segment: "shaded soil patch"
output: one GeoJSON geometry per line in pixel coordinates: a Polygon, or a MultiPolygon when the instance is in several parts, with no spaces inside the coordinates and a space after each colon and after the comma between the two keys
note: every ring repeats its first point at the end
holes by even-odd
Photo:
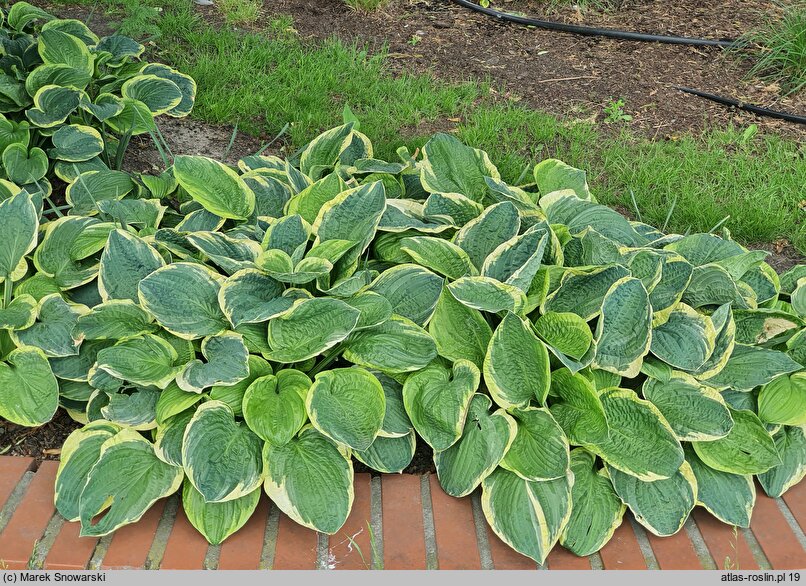
{"type": "Polygon", "coordinates": [[[35,428],[28,428],[16,425],[7,421],[0,421],[0,452],[4,455],[32,457],[39,461],[44,460],[56,460],[60,458],[61,448],[65,440],[70,433],[82,426],[67,415],[68,414],[60,408],[54,418],[45,425],[35,428]]]}

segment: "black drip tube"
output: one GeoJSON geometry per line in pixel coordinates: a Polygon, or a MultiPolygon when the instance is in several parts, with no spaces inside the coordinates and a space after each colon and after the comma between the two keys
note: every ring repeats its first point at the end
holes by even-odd
{"type": "Polygon", "coordinates": [[[490,8],[486,8],[468,0],[452,0],[457,4],[470,9],[502,20],[524,25],[589,36],[602,36],[624,40],[698,46],[713,46],[727,48],[735,48],[741,46],[741,42],[737,40],[724,40],[704,39],[680,36],[672,36],[658,35],[612,29],[590,27],[524,17],[500,11],[490,8]]]}
{"type": "Polygon", "coordinates": [[[801,124],[806,124],[806,117],[784,112],[772,110],[746,103],[737,100],[716,95],[685,87],[675,86],[677,90],[719,103],[726,106],[733,107],[759,115],[801,124]]]}

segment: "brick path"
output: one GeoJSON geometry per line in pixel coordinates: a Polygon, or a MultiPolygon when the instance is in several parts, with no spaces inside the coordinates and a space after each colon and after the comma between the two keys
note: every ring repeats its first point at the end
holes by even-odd
{"type": "MultiPolygon", "coordinates": [[[[389,475],[373,478],[363,473],[356,476],[355,505],[344,527],[334,537],[315,533],[292,522],[263,496],[257,511],[246,526],[220,546],[209,546],[188,522],[175,496],[160,501],[137,523],[102,539],[78,537],[78,523],[66,523],[55,511],[53,504],[53,483],[58,463],[45,461],[38,468],[30,458],[0,457],[0,569],[160,568],[165,569],[365,569],[543,569],[506,547],[486,526],[477,497],[456,500],[444,494],[434,476],[389,475]]],[[[699,507],[681,532],[671,538],[656,538],[627,517],[608,545],[600,553],[582,559],[557,546],[547,560],[547,569],[726,569],[726,557],[738,562],[738,569],[806,569],[806,483],[801,483],[780,499],[768,499],[760,490],[751,528],[735,533],[699,507]]]]}

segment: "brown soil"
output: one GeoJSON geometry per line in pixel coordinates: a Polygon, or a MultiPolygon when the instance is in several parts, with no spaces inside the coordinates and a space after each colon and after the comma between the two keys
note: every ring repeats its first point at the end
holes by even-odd
{"type": "Polygon", "coordinates": [[[0,454],[5,455],[33,457],[38,460],[59,460],[62,445],[69,434],[81,426],[60,409],[53,420],[42,426],[35,428],[25,428],[6,421],[0,421],[0,454]]]}

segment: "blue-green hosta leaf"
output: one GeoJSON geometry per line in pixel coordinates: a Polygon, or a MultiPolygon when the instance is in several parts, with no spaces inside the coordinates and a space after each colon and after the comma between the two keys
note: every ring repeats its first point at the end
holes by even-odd
{"type": "Polygon", "coordinates": [[[529,289],[534,278],[540,268],[546,246],[549,239],[548,232],[544,229],[535,227],[523,234],[512,238],[498,246],[487,256],[481,269],[482,274],[507,284],[514,285],[526,293],[529,289]]]}
{"type": "Polygon", "coordinates": [[[385,395],[381,384],[376,377],[366,370],[357,367],[328,370],[317,375],[314,382],[307,395],[306,408],[311,421],[315,428],[334,441],[359,451],[367,450],[376,438],[381,429],[385,413],[385,395]]]}
{"type": "Polygon", "coordinates": [[[206,157],[179,155],[174,159],[174,174],[179,184],[198,202],[207,210],[223,218],[244,220],[250,217],[255,207],[255,195],[238,174],[225,165],[206,157]]]}
{"type": "Polygon", "coordinates": [[[493,472],[506,454],[515,438],[517,431],[516,422],[501,408],[490,414],[492,402],[486,395],[475,394],[471,400],[462,434],[459,440],[446,450],[435,453],[434,460],[440,484],[446,493],[455,497],[466,496],[475,490],[487,476],[493,472]]]}
{"type": "Polygon", "coordinates": [[[24,346],[11,351],[0,364],[0,417],[16,424],[31,427],[37,427],[51,420],[58,407],[59,386],[45,355],[39,348],[24,346]]]}
{"type": "Polygon", "coordinates": [[[527,480],[536,481],[549,480],[565,476],[569,468],[569,446],[568,441],[561,427],[547,409],[528,407],[523,409],[513,409],[509,412],[517,424],[517,434],[509,449],[500,464],[504,468],[527,480]]]}
{"type": "MultiPolygon", "coordinates": [[[[273,370],[270,364],[264,359],[259,356],[249,355],[247,362],[249,371],[249,375],[244,379],[233,385],[224,386],[215,384],[209,394],[212,399],[221,401],[227,404],[232,409],[234,414],[239,417],[242,416],[242,405],[245,393],[249,386],[256,380],[261,377],[273,374],[273,370]]],[[[249,342],[247,336],[243,335],[248,348],[249,342]]]]}
{"type": "Polygon", "coordinates": [[[218,297],[220,306],[227,318],[234,327],[247,323],[259,323],[267,321],[290,309],[294,302],[292,297],[283,296],[284,288],[282,284],[258,270],[254,269],[244,269],[232,275],[221,286],[218,297]]]}
{"type": "MultiPolygon", "coordinates": [[[[652,305],[655,325],[660,325],[667,319],[668,315],[677,305],[690,283],[693,270],[692,265],[682,257],[672,254],[661,254],[657,251],[652,251],[660,258],[660,277],[657,283],[647,289],[650,293],[650,301],[652,305]]],[[[640,253],[634,256],[630,266],[633,276],[640,276],[640,269],[638,265],[642,257],[640,253]]]]}
{"type": "Polygon", "coordinates": [[[578,234],[590,227],[596,230],[600,234],[621,244],[629,246],[640,246],[645,243],[645,239],[637,233],[626,218],[611,208],[578,197],[569,190],[561,190],[543,196],[540,200],[540,206],[545,212],[550,223],[566,225],[572,235],[578,234]]]}
{"type": "Polygon", "coordinates": [[[379,472],[391,474],[402,472],[412,461],[416,448],[416,436],[414,431],[410,430],[406,435],[395,437],[388,437],[379,435],[368,449],[364,451],[353,451],[352,455],[365,465],[379,472]]]}
{"type": "Polygon", "coordinates": [[[124,230],[115,230],[110,233],[100,261],[100,268],[98,276],[98,288],[103,300],[126,299],[138,303],[138,286],[140,281],[165,265],[163,258],[144,240],[124,230]]]}
{"type": "Polygon", "coordinates": [[[440,132],[429,140],[423,148],[420,179],[425,190],[430,193],[456,193],[464,195],[477,202],[481,202],[488,190],[485,178],[490,177],[499,181],[500,174],[485,152],[462,144],[457,138],[440,132]]]}
{"type": "Polygon", "coordinates": [[[345,345],[344,358],[354,364],[391,373],[411,372],[426,367],[437,355],[437,349],[434,341],[426,331],[408,319],[398,316],[394,316],[380,325],[360,331],[351,336],[345,345]]]}
{"type": "Polygon", "coordinates": [[[763,424],[753,412],[745,410],[735,410],[729,408],[735,424],[726,437],[713,441],[691,443],[696,453],[705,464],[714,469],[735,474],[760,474],[780,464],[781,460],[772,437],[768,433],[763,424]]]}
{"type": "Polygon", "coordinates": [[[220,503],[208,503],[189,481],[185,479],[182,492],[182,506],[189,521],[211,544],[216,545],[221,543],[234,533],[244,526],[256,509],[261,495],[259,488],[237,499],[220,503]]]}
{"type": "Polygon", "coordinates": [[[704,380],[716,375],[725,367],[733,352],[736,340],[736,325],[730,303],[717,308],[710,317],[716,333],[714,349],[709,359],[699,368],[691,373],[699,380],[704,380]]]}
{"type": "Polygon", "coordinates": [[[697,505],[704,507],[707,511],[724,523],[741,527],[749,527],[756,496],[755,486],[751,475],[745,475],[733,474],[713,469],[702,462],[693,449],[687,444],[685,449],[687,461],[691,467],[697,482],[697,505]]]}
{"type": "Polygon", "coordinates": [[[695,308],[711,305],[720,305],[732,303],[735,308],[744,309],[749,307],[736,283],[727,271],[719,265],[713,264],[708,264],[701,266],[695,266],[692,274],[691,281],[682,297],[682,301],[695,308]]]}
{"type": "Polygon", "coordinates": [[[534,328],[539,337],[556,350],[574,359],[581,360],[590,348],[593,337],[592,333],[586,322],[576,314],[568,312],[564,313],[549,312],[542,315],[535,321],[534,328]]]}
{"type": "Polygon", "coordinates": [[[264,490],[281,511],[303,526],[329,534],[335,534],[347,519],[354,499],[353,478],[353,466],[346,449],[340,447],[310,426],[302,430],[298,437],[283,446],[276,446],[269,443],[264,444],[263,456],[267,473],[264,490]]]}
{"type": "Polygon", "coordinates": [[[139,306],[130,300],[124,299],[107,301],[96,306],[88,313],[79,317],[74,331],[86,340],[121,340],[135,337],[155,331],[156,327],[153,323],[153,318],[139,306]]]}
{"type": "Polygon", "coordinates": [[[788,489],[801,481],[806,475],[806,430],[802,426],[783,426],[773,437],[776,448],[781,458],[782,464],[758,475],[758,479],[765,492],[768,496],[776,498],[785,493],[788,489]]]}
{"type": "MultiPolygon", "coordinates": [[[[128,98],[121,98],[122,110],[115,116],[107,119],[105,122],[112,130],[121,135],[131,134],[133,136],[149,133],[155,133],[157,129],[153,116],[147,105],[140,101],[128,98]]],[[[103,92],[105,88],[101,88],[103,92]]]]}
{"type": "MultiPolygon", "coordinates": [[[[85,90],[92,80],[92,71],[78,68],[66,64],[60,63],[58,64],[43,64],[35,68],[28,76],[25,81],[25,90],[31,96],[35,96],[38,91],[43,87],[48,86],[57,86],[74,88],[81,90],[85,90]]],[[[86,97],[83,101],[90,103],[86,97]]]]}
{"type": "Polygon", "coordinates": [[[208,401],[197,409],[185,432],[182,447],[182,459],[185,471],[192,484],[202,495],[206,502],[222,502],[237,499],[252,492],[261,484],[263,476],[263,463],[261,455],[261,440],[243,424],[237,423],[230,408],[220,401],[208,401]]]}
{"type": "Polygon", "coordinates": [[[49,157],[68,162],[80,162],[90,160],[103,152],[104,144],[100,133],[92,127],[75,124],[62,126],[52,137],[54,148],[49,151],[49,157]]]}
{"type": "Polygon", "coordinates": [[[141,230],[145,229],[156,230],[168,208],[160,203],[160,199],[125,199],[123,200],[107,200],[98,202],[97,209],[105,216],[117,223],[135,226],[141,230]]]}
{"type": "Polygon", "coordinates": [[[144,75],[153,75],[172,82],[178,87],[181,93],[182,97],[178,104],[166,112],[168,116],[179,118],[187,116],[191,111],[194,105],[197,89],[196,82],[189,76],[163,64],[155,63],[151,63],[142,68],[140,73],[144,75]]]}
{"type": "Polygon", "coordinates": [[[155,408],[156,412],[156,421],[158,425],[162,425],[171,418],[183,412],[202,400],[203,396],[199,394],[189,393],[183,390],[174,382],[171,382],[160,394],[155,408]]]}
{"type": "Polygon", "coordinates": [[[190,340],[217,335],[228,329],[228,323],[218,303],[219,290],[224,281],[223,277],[202,265],[180,262],[160,268],[141,280],[138,287],[140,305],[155,317],[157,322],[170,332],[181,338],[190,340]]]}
{"type": "Polygon", "coordinates": [[[616,492],[633,513],[636,520],[654,534],[660,536],[668,536],[677,533],[682,527],[697,501],[697,482],[690,465],[684,461],[676,474],[669,478],[646,482],[608,466],[607,470],[616,492]]]}
{"type": "Polygon", "coordinates": [[[489,524],[498,537],[518,552],[542,564],[568,523],[571,513],[571,489],[574,481],[571,475],[558,479],[540,482],[530,482],[509,471],[499,468],[482,481],[483,490],[481,499],[482,509],[489,524]]]}
{"type": "Polygon", "coordinates": [[[187,364],[175,380],[180,388],[188,392],[201,393],[204,389],[217,385],[229,386],[236,384],[249,376],[248,359],[249,353],[240,334],[232,332],[226,332],[222,334],[205,338],[201,344],[201,350],[206,362],[196,359],[187,364]]]}
{"type": "Polygon", "coordinates": [[[144,75],[140,74],[130,78],[124,82],[121,88],[121,95],[125,98],[138,100],[146,105],[153,115],[165,114],[179,105],[183,97],[182,91],[173,81],[153,75],[144,75]]]}
{"type": "Polygon", "coordinates": [[[790,313],[768,308],[760,308],[752,310],[737,310],[732,313],[736,324],[736,342],[743,344],[772,346],[785,341],[805,326],[804,321],[790,313]]]}
{"type": "Polygon", "coordinates": [[[173,381],[182,370],[183,366],[174,366],[178,356],[176,350],[165,340],[152,334],[148,334],[141,337],[131,339],[120,342],[111,347],[105,348],[98,352],[96,367],[115,377],[138,385],[153,386],[164,389],[173,381]]]}
{"type": "Polygon", "coordinates": [[[387,205],[378,227],[379,231],[396,233],[413,232],[421,234],[438,234],[451,230],[453,226],[439,218],[427,218],[424,204],[419,201],[411,199],[395,199],[400,189],[400,185],[397,180],[386,175],[371,175],[367,180],[374,177],[388,180],[383,182],[387,192],[387,205]]]}
{"type": "Polygon", "coordinates": [[[781,375],[801,370],[803,366],[794,361],[786,353],[761,347],[735,344],[729,359],[723,369],[717,374],[705,380],[706,384],[719,388],[729,388],[748,391],[758,386],[766,384],[781,375]]]}
{"type": "Polygon", "coordinates": [[[53,294],[45,297],[39,303],[37,321],[27,329],[9,332],[11,337],[17,346],[29,345],[39,348],[49,357],[64,357],[78,354],[81,340],[73,337],[74,329],[81,315],[87,313],[87,308],[83,306],[69,305],[59,294],[53,294]]]}
{"type": "Polygon", "coordinates": [[[557,159],[545,159],[535,166],[533,173],[540,194],[544,195],[561,190],[572,190],[579,199],[592,200],[588,187],[585,171],[572,167],[557,159]]]}
{"type": "Polygon", "coordinates": [[[442,238],[426,236],[406,237],[401,242],[401,250],[407,254],[417,263],[453,280],[466,276],[476,275],[478,272],[465,251],[455,244],[442,238]]]}
{"type": "Polygon", "coordinates": [[[285,369],[278,372],[276,376],[272,375],[263,376],[254,380],[243,395],[243,416],[248,426],[262,439],[276,446],[285,445],[298,433],[307,420],[305,401],[312,382],[304,373],[291,369],[285,369]]]}
{"type": "Polygon", "coordinates": [[[31,24],[37,20],[41,20],[46,22],[55,18],[41,8],[31,5],[30,3],[22,1],[14,4],[10,9],[7,17],[9,25],[17,31],[21,32],[31,24]]]}
{"type": "Polygon", "coordinates": [[[649,352],[651,340],[652,310],[646,290],[640,280],[627,276],[613,284],[605,296],[602,306],[601,316],[597,324],[596,335],[597,350],[593,363],[594,367],[609,371],[630,378],[634,377],[639,373],[644,356],[649,352]]]}
{"type": "Polygon", "coordinates": [[[38,38],[38,51],[40,56],[45,64],[64,64],[82,70],[92,70],[94,59],[87,46],[81,39],[67,32],[53,28],[43,28],[38,38]]]}
{"type": "Polygon", "coordinates": [[[47,173],[49,161],[47,155],[42,149],[35,147],[29,150],[27,147],[21,144],[13,144],[5,148],[2,154],[2,162],[7,175],[10,180],[18,185],[25,185],[41,180],[47,173]]]}
{"type": "Polygon", "coordinates": [[[570,453],[570,466],[574,479],[571,495],[572,509],[569,520],[560,537],[560,544],[567,549],[579,556],[586,556],[598,551],[610,540],[614,532],[621,524],[626,507],[615,491],[605,469],[596,469],[596,456],[582,448],[577,448],[570,453]]]}
{"type": "Polygon", "coordinates": [[[519,210],[525,214],[537,214],[542,216],[542,211],[540,211],[534,200],[533,196],[520,188],[509,185],[502,181],[494,179],[490,177],[485,177],[488,190],[487,197],[497,203],[507,201],[513,203],[519,210]]]}
{"type": "Polygon", "coordinates": [[[520,219],[518,211],[514,204],[506,201],[489,207],[478,217],[466,223],[456,235],[453,242],[465,251],[474,265],[481,270],[486,259],[500,246],[516,237],[520,228],[520,219]]]}
{"type": "Polygon", "coordinates": [[[550,382],[550,365],[548,351],[545,346],[532,331],[529,323],[509,311],[493,334],[484,360],[483,369],[485,383],[496,404],[506,409],[513,407],[527,407],[532,400],[537,400],[540,404],[544,404],[549,390],[550,382]]]}
{"type": "Polygon", "coordinates": [[[79,105],[84,94],[82,90],[50,84],[41,87],[34,96],[34,106],[26,111],[26,116],[33,125],[40,128],[51,128],[62,124],[79,105]]]}
{"type": "Polygon", "coordinates": [[[631,390],[612,388],[603,391],[600,395],[609,426],[609,440],[585,446],[590,450],[600,456],[609,466],[648,482],[671,477],[677,472],[684,459],[683,450],[673,431],[660,412],[652,403],[641,399],[631,390]]]}
{"type": "Polygon", "coordinates": [[[409,376],[404,383],[403,398],[405,409],[417,433],[436,451],[445,450],[456,442],[461,436],[471,399],[480,384],[480,372],[474,364],[465,360],[459,360],[454,363],[451,371],[437,362],[409,376]]]}
{"type": "Polygon", "coordinates": [[[527,299],[523,291],[519,288],[512,285],[505,284],[488,277],[476,276],[474,277],[464,277],[448,284],[447,287],[452,296],[462,304],[472,309],[493,313],[508,311],[518,315],[526,305],[527,299]]]}
{"type": "Polygon", "coordinates": [[[744,253],[745,249],[737,243],[712,234],[699,233],[686,236],[673,243],[666,245],[666,250],[671,250],[682,256],[695,266],[700,266],[721,261],[744,253]]]}
{"type": "Polygon", "coordinates": [[[156,415],[156,406],[160,392],[152,388],[136,389],[130,393],[114,393],[109,398],[109,403],[100,408],[100,412],[104,419],[138,431],[157,428],[156,415]]]}
{"type": "Polygon", "coordinates": [[[23,330],[32,327],[36,320],[38,313],[38,304],[35,298],[27,294],[22,294],[14,298],[7,307],[0,309],[0,330],[4,329],[11,330],[23,330]]]}
{"type": "Polygon", "coordinates": [[[469,222],[483,213],[484,209],[483,205],[459,193],[432,193],[425,202],[424,211],[426,218],[446,223],[456,227],[461,228],[469,222]]]}
{"type": "MultiPolygon", "coordinates": [[[[159,423],[154,437],[155,441],[154,449],[156,454],[159,459],[169,464],[180,467],[183,466],[182,449],[183,441],[186,430],[194,414],[194,409],[189,408],[169,418],[163,422],[159,423]]],[[[184,393],[187,395],[199,398],[199,395],[184,393]]]]}
{"type": "Polygon", "coordinates": [[[691,377],[678,373],[674,373],[668,381],[661,381],[647,377],[642,389],[644,397],[657,407],[669,423],[680,441],[707,441],[724,437],[730,432],[733,422],[730,412],[721,395],[712,388],[703,385],[691,377]]]}
{"type": "Polygon", "coordinates": [[[343,299],[347,304],[361,312],[356,330],[365,330],[374,328],[382,324],[391,318],[393,314],[391,304],[386,298],[376,293],[369,291],[364,291],[353,296],[343,299]]]}
{"type": "Polygon", "coordinates": [[[309,186],[293,197],[288,192],[288,202],[287,215],[297,214],[310,224],[314,222],[323,206],[348,189],[347,185],[338,173],[332,173],[323,177],[309,186]]]}
{"type": "MultiPolygon", "coordinates": [[[[114,94],[106,93],[101,93],[91,101],[85,96],[81,101],[80,107],[88,112],[100,122],[104,122],[119,115],[124,109],[125,105],[122,99],[114,94]]],[[[70,85],[72,84],[58,83],[55,85],[70,85]]],[[[89,84],[90,78],[86,83],[89,84]]],[[[79,84],[75,87],[81,87],[79,84]]]]}
{"type": "Polygon", "coordinates": [[[562,368],[551,373],[550,402],[550,413],[560,425],[572,444],[579,445],[607,442],[609,436],[608,421],[605,411],[596,388],[587,378],[580,374],[573,373],[566,368],[562,368]]]}
{"type": "Polygon", "coordinates": [[[428,270],[413,264],[402,264],[383,271],[368,289],[383,296],[391,303],[393,312],[398,315],[408,318],[418,325],[423,327],[433,313],[440,295],[443,284],[442,278],[428,270]]]}
{"type": "Polygon", "coordinates": [[[97,244],[102,248],[114,226],[101,223],[92,218],[65,216],[47,224],[42,242],[36,249],[33,256],[34,265],[43,274],[52,278],[57,286],[62,289],[71,289],[85,284],[93,280],[98,275],[98,262],[93,256],[97,251],[94,246],[87,251],[83,250],[83,243],[96,240],[94,233],[97,232],[97,244]]]}
{"type": "Polygon", "coordinates": [[[104,421],[97,421],[76,430],[67,437],[61,450],[59,467],[56,475],[54,503],[57,509],[64,518],[70,521],[77,521],[79,517],[79,498],[86,483],[88,474],[99,458],[102,444],[121,430],[120,426],[104,421]]]}
{"type": "MultiPolygon", "coordinates": [[[[185,216],[183,220],[176,226],[176,230],[183,233],[191,233],[201,231],[214,231],[220,229],[225,222],[225,218],[219,216],[203,208],[191,212],[185,216]]],[[[165,233],[167,238],[169,233],[165,233]]]]}
{"type": "Polygon", "coordinates": [[[403,398],[403,385],[388,375],[378,372],[372,372],[381,383],[386,401],[386,405],[383,423],[379,436],[386,437],[401,437],[413,430],[413,426],[405,409],[403,398]]]}
{"type": "Polygon", "coordinates": [[[63,381],[68,380],[80,382],[89,382],[89,374],[96,361],[97,355],[100,350],[113,345],[115,341],[99,341],[85,340],[80,346],[78,354],[70,356],[50,359],[51,367],[54,375],[63,381]]]}
{"type": "Polygon", "coordinates": [[[320,134],[307,145],[300,156],[300,171],[314,180],[317,180],[332,170],[340,156],[351,143],[353,136],[354,124],[348,123],[320,134]]]}
{"type": "Polygon", "coordinates": [[[36,210],[29,196],[22,192],[0,202],[0,233],[3,237],[0,247],[0,276],[11,275],[24,257],[36,247],[39,221],[36,210]]]}
{"type": "Polygon", "coordinates": [[[559,288],[548,296],[541,309],[542,313],[546,313],[550,311],[559,313],[570,312],[577,314],[586,321],[590,321],[600,313],[604,298],[613,285],[620,280],[629,275],[629,271],[621,265],[611,265],[603,267],[596,267],[592,269],[576,269],[567,271],[562,278],[559,288]]]}
{"type": "Polygon", "coordinates": [[[699,313],[681,302],[669,315],[665,323],[652,329],[650,351],[663,361],[675,368],[687,371],[695,371],[703,366],[711,356],[715,348],[717,334],[711,319],[699,313]]]}
{"type": "Polygon", "coordinates": [[[216,232],[194,232],[187,235],[187,241],[199,250],[208,258],[226,272],[232,274],[246,268],[251,268],[261,251],[259,244],[246,238],[235,238],[216,232]]]}
{"type": "Polygon", "coordinates": [[[98,462],[91,468],[79,500],[79,512],[82,536],[100,536],[109,534],[124,525],[137,522],[156,501],[176,492],[181,485],[183,477],[182,469],[164,462],[156,456],[153,445],[133,430],[123,430],[102,443],[98,462]],[[93,523],[94,518],[108,507],[107,511],[97,523],[93,523]]]}
{"type": "Polygon", "coordinates": [[[435,341],[438,354],[452,361],[463,359],[473,362],[478,368],[482,368],[492,334],[490,326],[478,310],[471,308],[456,300],[448,289],[444,287],[428,325],[428,332],[435,341]]]}
{"type": "Polygon", "coordinates": [[[791,375],[782,375],[763,386],[758,397],[758,415],[762,422],[797,426],[806,424],[806,373],[799,372],[791,375]]]}
{"type": "Polygon", "coordinates": [[[268,339],[272,349],[269,359],[273,361],[288,363],[298,362],[312,358],[342,341],[355,329],[361,313],[341,300],[330,298],[316,298],[296,301],[292,308],[269,322],[268,339]]]}

